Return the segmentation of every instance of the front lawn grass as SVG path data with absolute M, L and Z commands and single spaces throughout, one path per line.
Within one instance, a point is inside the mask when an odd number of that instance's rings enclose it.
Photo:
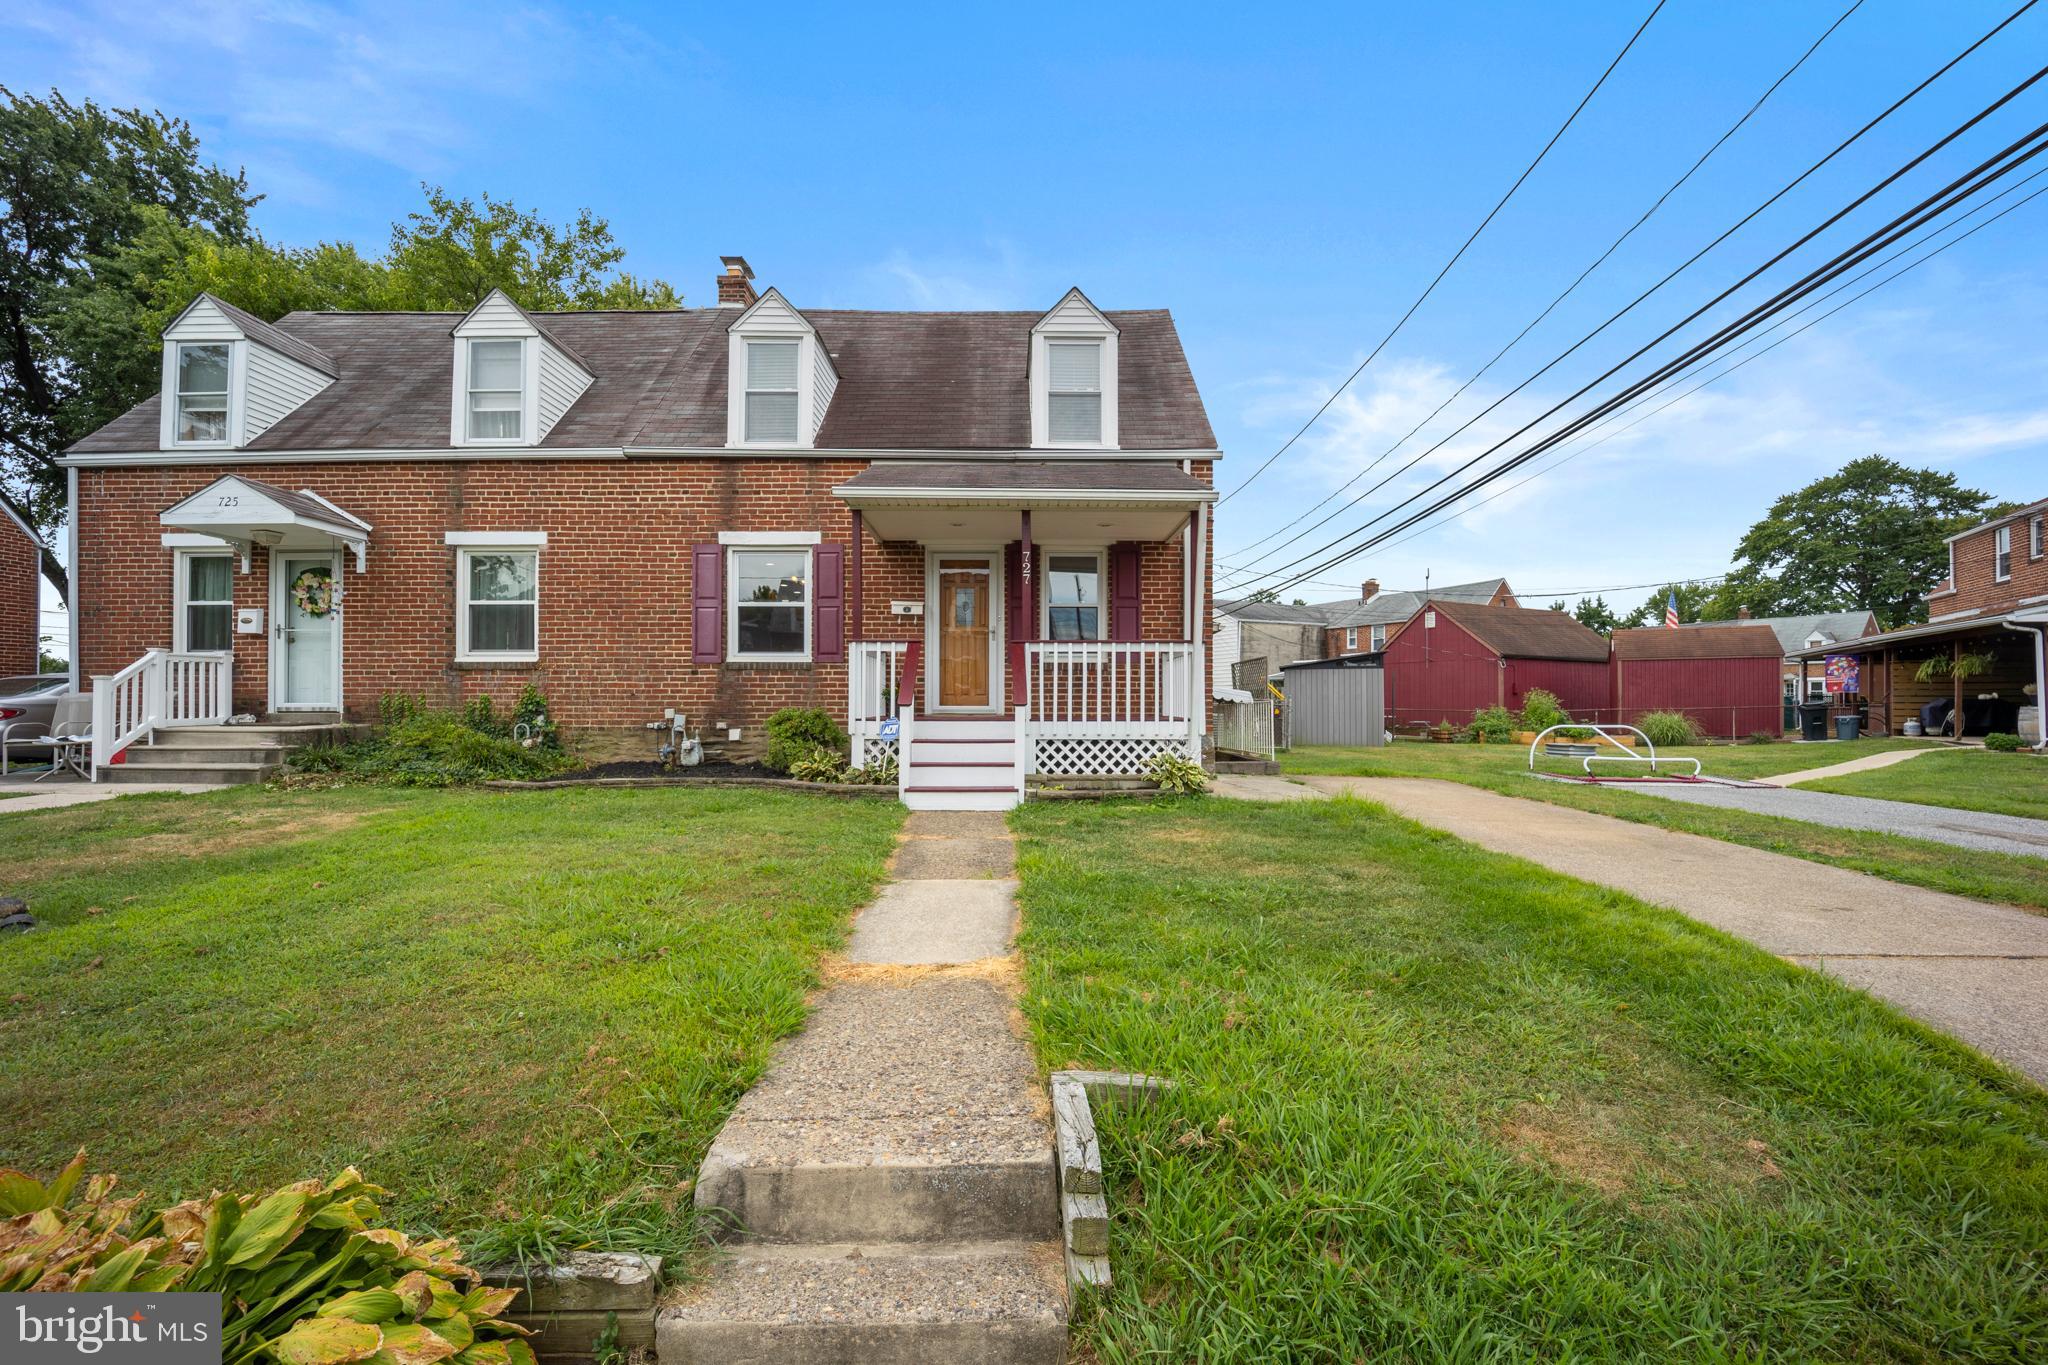
M 1527 746 L 1436 744 L 1402 741 L 1380 748 L 1301 747 L 1280 756 L 1287 774 L 1441 778 L 1512 796 L 1543 801 L 1830 864 L 1908 884 L 2037 911 L 2048 911 L 2048 859 L 1967 849 L 1934 841 L 1848 830 L 1752 812 L 1695 805 L 1622 789 L 1539 781 L 1526 775 Z M 1658 751 L 1699 756 L 1708 775 L 1750 778 L 1830 764 L 1863 754 L 1926 743 L 1902 740 L 1863 740 L 1821 745 L 1716 746 Z M 1930 753 L 1876 773 L 1902 772 L 1949 756 Z M 1577 772 L 1576 762 L 1549 760 L 1546 771 Z
M 695 1237 L 689 1186 L 706 1146 L 780 1038 L 801 1025 L 817 961 L 880 881 L 902 813 L 894 803 L 727 789 L 429 792 L 358 788 L 303 792 L 241 788 L 202 797 L 142 797 L 0 819 L 0 892 L 24 895 L 44 928 L 0 940 L 0 1148 L 6 1164 L 51 1171 L 83 1145 L 92 1165 L 165 1202 L 220 1187 L 262 1188 L 355 1165 L 394 1193 L 385 1208 L 397 1226 L 459 1234 L 474 1260 L 588 1244 L 680 1253 Z
M 1150 1071 L 1179 1084 L 1154 1107 L 1098 1115 L 1109 1188 L 1113 1289 L 1077 1317 L 1080 1336 L 1102 1362 L 1286 1360 L 2042 1360 L 2048 1349 L 2048 1095 L 1877 1002 L 1668 911 L 1468 845 L 1359 801 L 1265 804 L 1208 801 L 1028 805 L 1018 811 L 1029 1020 L 1046 1065 Z
M 1978 750 L 1959 750 L 1927 755 L 1902 764 L 1804 783 L 1801 789 L 2048 820 L 2048 760 L 2024 754 L 2009 754 Z

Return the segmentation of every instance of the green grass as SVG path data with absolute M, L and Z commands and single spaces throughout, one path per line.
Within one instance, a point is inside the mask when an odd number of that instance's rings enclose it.
M 2023 754 L 2004 754 L 1980 750 L 1958 750 L 1924 756 L 1903 764 L 1804 783 L 1802 789 L 1828 792 L 2048 820 L 2048 761 Z
M 1691 804 L 1620 789 L 1537 781 L 1526 775 L 1526 747 L 1402 742 L 1380 748 L 1303 747 L 1282 755 L 1283 770 L 1291 774 L 1442 778 L 1521 798 L 1539 800 L 1826 863 L 1912 885 L 2036 911 L 2048 911 L 2048 859 L 1967 849 L 1937 842 L 1862 831 L 1850 831 L 1781 817 Z M 1880 740 L 1821 745 L 1717 746 L 1668 752 L 1699 755 L 1709 775 L 1753 777 L 1835 763 L 1865 753 L 1922 743 L 1918 741 Z M 1930 754 L 1880 772 L 1906 771 L 1946 756 Z M 1578 769 L 1552 759 L 1547 770 L 1560 772 Z
M 2048 1346 L 2048 1096 L 1871 999 L 1667 911 L 1470 846 L 1354 800 L 1272 805 L 1217 801 L 1030 805 L 1019 810 L 1028 1014 L 1045 1064 L 1146 1070 L 1179 1082 L 1155 1108 L 1101 1115 L 1115 1286 L 1077 1318 L 1084 1345 L 1101 1361 L 2043 1360 Z
M 727 789 L 500 793 L 349 789 L 293 793 L 246 788 L 200 797 L 142 797 L 0 820 L 0 890 L 25 896 L 46 928 L 0 942 L 0 1150 L 7 1164 L 46 1171 L 85 1145 L 92 1164 L 165 1201 L 221 1187 L 262 1187 L 355 1165 L 394 1193 L 385 1210 L 400 1227 L 459 1234 L 476 1258 L 594 1244 L 680 1253 L 695 1237 L 688 1182 L 731 1106 L 764 1067 L 773 1041 L 801 1025 L 817 962 L 882 878 L 902 812 L 895 804 Z

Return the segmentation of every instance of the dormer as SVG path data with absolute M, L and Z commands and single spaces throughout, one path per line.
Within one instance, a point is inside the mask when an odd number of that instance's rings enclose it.
M 729 324 L 728 446 L 799 449 L 812 448 L 840 379 L 835 366 L 811 323 L 772 286 Z
M 202 293 L 163 330 L 161 449 L 233 449 L 243 447 L 333 382 L 337 374 L 332 360 L 317 348 L 211 295 Z
M 1118 447 L 1118 329 L 1078 288 L 1074 288 L 1032 327 L 1029 369 L 1032 444 L 1034 448 L 1114 449 Z
M 451 410 L 451 445 L 458 446 L 522 447 L 538 445 L 595 380 L 587 364 L 501 291 L 495 288 L 454 327 L 454 376 Z

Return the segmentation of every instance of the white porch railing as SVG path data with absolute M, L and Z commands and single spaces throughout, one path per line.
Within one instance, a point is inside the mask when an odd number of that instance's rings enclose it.
M 1168 749 L 1199 760 L 1203 714 L 1198 688 L 1201 677 L 1199 646 L 1189 642 L 1038 643 L 1024 644 L 1024 692 L 1019 739 L 1027 751 L 1023 756 L 1031 772 L 1074 775 L 1128 775 L 1138 773 L 1157 754 Z
M 149 739 L 157 728 L 225 724 L 232 712 L 232 656 L 228 653 L 179 653 L 154 648 L 115 674 L 93 676 L 92 767 L 94 780 L 131 744 Z
M 863 767 L 900 751 L 899 738 L 884 735 L 885 723 L 899 718 L 897 699 L 908 645 L 903 642 L 853 642 L 850 646 L 848 674 L 848 725 L 852 766 Z

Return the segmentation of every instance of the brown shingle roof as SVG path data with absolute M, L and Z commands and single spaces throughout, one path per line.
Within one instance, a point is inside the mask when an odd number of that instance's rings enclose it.
M 206 299 L 239 327 L 248 338 L 331 378 L 337 374 L 332 358 L 303 340 L 213 295 L 203 293 L 200 297 Z
M 915 489 L 936 492 L 973 492 L 986 490 L 1128 492 L 1205 497 L 1213 493 L 1211 486 L 1184 473 L 1171 461 L 1014 461 L 970 462 L 883 461 L 875 463 L 838 486 L 850 492 Z
M 1782 657 L 1783 647 L 1776 632 L 1767 625 L 1732 625 L 1712 630 L 1645 628 L 1617 630 L 1611 638 L 1615 657 L 1627 660 L 1740 658 L 1745 657 Z
M 1037 313 L 898 313 L 816 310 L 806 312 L 842 377 L 815 444 L 824 449 L 897 450 L 1018 450 L 1029 449 L 1028 340 Z M 588 447 L 695 448 L 726 444 L 729 309 L 538 313 L 534 320 L 584 364 L 595 380 L 544 439 L 541 449 Z M 464 315 L 449 313 L 293 313 L 268 326 L 331 359 L 337 380 L 249 444 L 252 451 L 447 448 L 452 400 L 449 332 Z M 1106 314 L 1119 328 L 1119 443 L 1123 449 L 1214 449 L 1215 439 L 1169 312 L 1145 309 Z M 159 447 L 159 397 L 153 396 L 71 447 L 77 453 L 152 451 Z
M 1475 604 L 1432 599 L 1424 607 L 1439 611 L 1503 657 L 1533 658 L 1603 663 L 1609 656 L 1606 639 L 1563 612 Z

